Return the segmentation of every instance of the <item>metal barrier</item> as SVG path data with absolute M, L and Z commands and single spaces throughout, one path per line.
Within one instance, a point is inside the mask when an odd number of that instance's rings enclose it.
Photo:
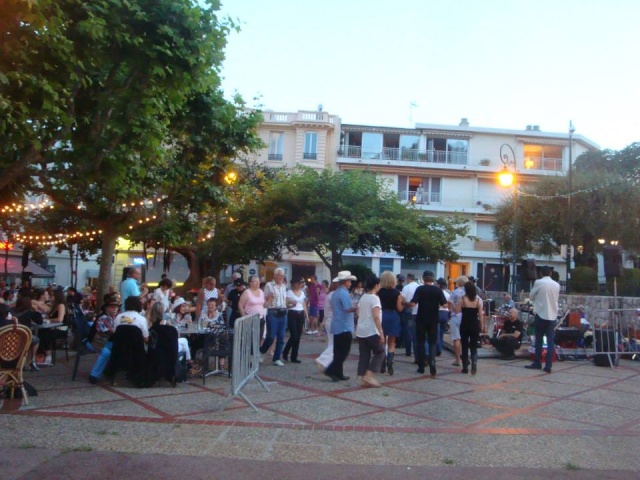
M 240 395 L 256 412 L 258 409 L 242 391 L 243 387 L 254 377 L 264 388 L 269 393 L 269 389 L 259 376 L 258 372 L 260 364 L 260 353 L 259 349 L 260 335 L 260 317 L 255 313 L 254 315 L 242 317 L 236 320 L 234 324 L 234 341 L 233 350 L 231 396 L 234 397 Z
M 588 318 L 593 328 L 594 356 L 594 364 L 602 366 L 617 366 L 621 353 L 628 353 L 633 357 L 639 353 L 636 336 L 640 326 L 637 309 L 600 309 L 592 311 Z

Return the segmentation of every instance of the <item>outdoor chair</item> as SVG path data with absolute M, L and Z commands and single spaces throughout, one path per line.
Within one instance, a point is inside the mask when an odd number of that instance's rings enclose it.
M 0 328 L 0 386 L 9 388 L 10 392 L 10 398 L 13 399 L 15 388 L 20 388 L 21 390 L 25 405 L 29 404 L 26 390 L 24 386 L 23 375 L 23 370 L 27 355 L 31 346 L 32 334 L 30 329 L 23 325 L 15 324 Z
M 109 378 L 112 386 L 114 384 L 116 373 L 120 371 L 125 371 L 127 375 L 127 379 L 139 387 L 145 386 L 145 378 L 147 363 L 147 359 L 142 332 L 139 328 L 133 325 L 119 325 L 111 339 L 113 345 L 109 362 L 105 371 L 105 376 Z
M 178 360 L 178 332 L 175 327 L 168 325 L 154 325 L 151 329 L 150 336 L 156 336 L 155 341 L 149 343 L 155 343 L 155 345 L 150 344 L 148 352 L 148 366 L 147 381 L 150 387 L 156 380 L 163 378 L 170 382 L 174 388 L 176 385 L 176 364 Z
M 226 358 L 227 362 L 227 373 L 230 378 L 231 372 L 230 366 L 231 364 L 232 346 L 231 341 L 232 337 L 229 332 L 229 328 L 220 328 L 204 334 L 204 340 L 202 357 L 203 365 L 202 376 L 204 385 L 206 381 L 206 376 L 215 375 L 223 372 L 219 367 L 219 358 Z M 209 371 L 209 362 L 210 356 L 215 356 L 215 368 Z
M 77 373 L 79 366 L 81 356 L 88 354 L 93 354 L 97 353 L 94 349 L 89 341 L 89 337 L 90 327 L 84 315 L 72 315 L 72 327 L 74 334 L 74 342 L 76 345 L 76 356 L 72 376 L 72 381 L 76 380 Z

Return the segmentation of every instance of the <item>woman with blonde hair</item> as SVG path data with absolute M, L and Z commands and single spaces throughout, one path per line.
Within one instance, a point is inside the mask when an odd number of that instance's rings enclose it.
M 387 369 L 390 376 L 394 374 L 394 368 L 393 364 L 395 352 L 396 340 L 401 334 L 401 329 L 400 312 L 404 309 L 403 302 L 403 298 L 400 291 L 396 288 L 397 282 L 396 276 L 390 271 L 385 271 L 381 273 L 380 282 L 380 287 L 378 294 L 381 303 L 383 336 L 386 338 L 387 355 L 382 364 L 380 372 L 384 374 Z

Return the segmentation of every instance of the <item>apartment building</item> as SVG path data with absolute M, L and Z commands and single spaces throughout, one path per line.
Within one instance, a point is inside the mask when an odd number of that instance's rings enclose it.
M 345 262 L 364 264 L 377 273 L 389 269 L 397 273 L 420 272 L 431 268 L 438 275 L 452 280 L 462 274 L 475 276 L 483 288 L 490 290 L 507 290 L 510 268 L 503 260 L 493 237 L 493 207 L 511 192 L 497 183 L 497 174 L 504 168 L 500 150 L 506 143 L 515 153 L 515 167 L 520 185 L 543 180 L 546 176 L 565 175 L 569 166 L 569 133 L 544 132 L 539 126 L 529 125 L 520 130 L 475 127 L 464 117 L 458 125 L 416 124 L 414 128 L 343 124 L 338 117 L 324 112 L 299 111 L 295 113 L 265 112 L 265 120 L 258 133 L 269 147 L 257 155 L 258 160 L 272 166 L 281 165 L 291 168 L 300 163 L 314 168 L 369 169 L 380 175 L 401 201 L 413 204 L 427 215 L 462 214 L 468 222 L 471 234 L 479 240 L 459 239 L 457 249 L 460 256 L 459 261 L 434 264 L 407 261 L 392 253 L 377 252 L 366 256 L 354 253 L 345 255 Z M 314 255 L 310 253 L 284 258 L 284 265 L 296 276 L 315 272 L 321 278 L 328 278 L 328 271 Z M 600 150 L 597 144 L 580 135 L 572 135 L 572 160 L 584 152 Z M 551 265 L 565 279 L 565 259 L 559 257 L 538 259 L 538 264 Z M 520 288 L 528 290 L 528 285 L 524 284 Z

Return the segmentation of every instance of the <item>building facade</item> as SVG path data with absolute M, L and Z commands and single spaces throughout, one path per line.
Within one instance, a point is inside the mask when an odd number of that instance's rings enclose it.
M 498 185 L 497 175 L 504 167 L 500 154 L 501 147 L 506 143 L 515 153 L 515 172 L 521 185 L 544 180 L 547 176 L 566 176 L 570 163 L 569 134 L 544 132 L 538 126 L 530 125 L 521 130 L 474 127 L 464 117 L 457 126 L 421 124 L 408 128 L 345 124 L 336 116 L 321 112 L 300 111 L 295 113 L 267 112 L 258 134 L 269 147 L 255 156 L 257 160 L 271 166 L 284 166 L 289 169 L 300 163 L 314 168 L 351 169 L 366 169 L 376 172 L 397 195 L 400 201 L 413 204 L 427 215 L 461 214 L 465 217 L 476 240 L 459 238 L 456 247 L 460 257 L 458 261 L 434 264 L 407 261 L 392 253 L 375 252 L 371 255 L 345 255 L 344 262 L 364 264 L 378 274 L 385 269 L 398 273 L 420 273 L 427 268 L 435 271 L 437 275 L 452 280 L 462 274 L 475 276 L 486 290 L 507 290 L 510 268 L 503 260 L 493 234 L 494 206 L 513 192 Z M 315 255 L 303 253 L 285 258 L 283 264 L 294 275 L 296 270 L 307 273 L 314 269 L 319 278 L 328 278 L 329 272 Z M 580 135 L 573 135 L 571 153 L 573 161 L 584 152 L 600 150 L 597 144 Z M 564 280 L 566 273 L 564 257 L 538 258 L 538 265 L 551 265 Z M 523 281 L 518 288 L 528 290 L 530 286 Z

